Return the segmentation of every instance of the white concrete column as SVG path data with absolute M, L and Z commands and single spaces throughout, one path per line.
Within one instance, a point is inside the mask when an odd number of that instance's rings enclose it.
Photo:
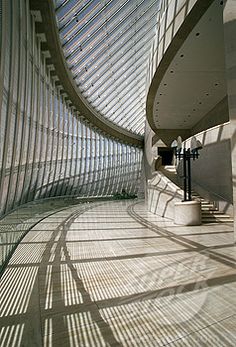
M 177 202 L 175 203 L 174 218 L 174 223 L 178 225 L 190 225 L 192 226 L 201 225 L 201 205 L 200 201 L 196 201 L 192 200 L 194 201 L 187 201 Z
M 224 0 L 224 8 L 223 17 L 224 25 L 225 47 L 226 78 L 227 80 L 228 103 L 229 105 L 229 118 L 232 130 L 231 145 L 232 174 L 233 192 L 234 214 L 234 229 L 235 241 L 236 239 L 236 0 Z

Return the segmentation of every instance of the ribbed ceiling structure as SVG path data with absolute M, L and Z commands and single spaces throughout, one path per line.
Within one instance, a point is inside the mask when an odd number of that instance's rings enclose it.
M 68 66 L 78 87 L 84 98 L 103 116 L 118 125 L 134 133 L 142 135 L 144 131 L 145 111 L 145 91 L 147 67 L 147 63 L 153 38 L 155 34 L 157 23 L 157 16 L 160 0 L 94 0 L 90 1 L 66 0 L 55 0 L 55 10 L 61 43 Z

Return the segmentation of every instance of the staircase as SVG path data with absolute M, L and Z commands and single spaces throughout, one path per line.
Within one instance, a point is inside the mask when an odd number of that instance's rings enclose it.
M 194 191 L 192 189 L 192 199 L 197 200 L 201 202 L 202 220 L 202 224 L 209 223 L 231 223 L 234 221 L 232 217 L 231 216 L 226 214 L 219 211 L 214 202 L 210 201 L 207 200 L 203 198 Z M 177 175 L 176 171 L 174 166 L 166 166 L 161 168 L 161 170 L 166 177 L 167 177 L 174 183 L 182 189 L 183 189 L 182 185 L 178 176 Z
M 214 202 L 210 201 L 207 200 L 199 196 L 196 192 L 192 191 L 192 198 L 195 200 L 200 200 L 201 202 L 202 222 L 203 224 L 208 223 L 229 223 L 233 222 L 233 218 L 229 215 L 226 214 L 219 211 Z

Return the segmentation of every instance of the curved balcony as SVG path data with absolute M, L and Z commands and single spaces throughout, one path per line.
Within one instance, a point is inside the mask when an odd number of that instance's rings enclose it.
M 166 136 L 174 129 L 185 138 L 200 131 L 228 121 L 228 107 L 225 75 L 223 17 L 223 7 L 220 1 L 179 1 L 171 0 L 168 7 L 164 1 L 159 20 L 160 24 L 156 39 L 153 45 L 149 68 L 147 104 L 147 118 L 152 129 L 168 144 L 170 140 Z

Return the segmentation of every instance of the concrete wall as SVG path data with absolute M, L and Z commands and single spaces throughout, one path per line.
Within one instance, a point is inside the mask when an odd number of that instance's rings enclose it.
M 198 140 L 203 144 L 203 148 L 198 152 L 200 153 L 199 158 L 192 162 L 192 179 L 193 183 L 200 194 L 206 197 L 212 198 L 214 200 L 219 202 L 221 208 L 231 214 L 232 210 L 233 197 L 232 192 L 232 182 L 231 159 L 231 146 L 230 141 L 232 134 L 232 128 L 229 122 L 209 129 L 199 133 L 200 134 L 195 135 Z M 191 137 L 182 144 L 187 148 L 190 148 Z M 178 171 L 181 172 L 181 164 L 180 162 Z
M 199 150 L 200 156 L 195 161 L 191 161 L 192 183 L 193 187 L 200 195 L 217 203 L 220 211 L 233 215 L 233 210 L 232 205 L 233 201 L 232 186 L 231 160 L 230 139 L 232 135 L 232 129 L 229 122 L 204 131 L 195 136 L 203 145 L 203 149 Z M 174 218 L 174 203 L 182 201 L 183 197 L 183 191 L 172 182 L 161 172 L 158 171 L 154 173 L 152 179 L 148 179 L 148 207 L 150 212 L 172 219 Z M 182 144 L 187 148 L 190 148 L 191 137 Z M 182 175 L 182 161 L 180 161 L 177 169 L 180 175 Z
M 204 13 L 214 0 L 173 0 L 167 1 L 161 1 L 161 9 L 157 18 L 158 24 L 158 29 L 156 32 L 156 38 L 154 39 L 150 54 L 147 72 L 147 89 L 148 93 L 147 106 L 147 114 L 149 114 L 149 110 L 152 106 L 156 90 L 171 61 L 172 61 L 176 53 L 184 42 L 190 32 Z M 157 66 L 158 68 L 158 75 L 157 72 Z M 181 24 L 185 23 L 185 25 Z
M 154 154 L 152 148 L 152 140 L 155 133 L 153 131 L 150 127 L 148 123 L 146 121 L 145 128 L 145 133 L 144 144 L 145 142 L 144 149 L 144 158 L 145 174 L 147 179 L 149 179 L 152 177 L 155 165 L 155 159 Z
M 227 97 L 225 97 L 209 112 L 191 129 L 191 134 L 193 135 L 198 133 L 204 130 L 206 130 L 210 128 L 224 123 L 228 121 L 229 121 L 229 117 L 228 102 Z
M 234 213 L 235 219 L 234 228 L 235 240 L 236 238 L 236 186 L 235 182 L 236 176 L 236 119 L 236 38 L 236 0 L 224 0 L 224 16 L 223 14 L 224 22 L 225 53 L 226 69 L 227 85 L 229 112 L 230 125 L 232 133 L 231 138 L 231 151 L 232 173 L 232 187 L 233 191 Z
M 166 218 L 174 219 L 174 203 L 183 201 L 183 191 L 166 177 L 162 172 L 157 171 L 152 179 L 148 180 L 148 210 L 153 213 Z
M 226 73 L 226 81 L 227 87 L 224 94 L 216 101 L 198 123 L 190 127 L 191 134 L 197 134 L 196 137 L 202 142 L 204 147 L 200 152 L 200 158 L 192 163 L 192 174 L 195 185 L 203 196 L 217 200 L 221 209 L 230 213 L 236 215 L 236 186 L 235 182 L 236 172 L 236 91 L 236 39 L 236 0 L 224 0 L 216 4 L 222 6 L 224 21 L 224 40 L 225 50 L 223 53 L 225 57 Z M 214 1 L 215 0 L 197 1 L 183 1 L 171 0 L 169 1 L 163 1 L 160 13 L 160 25 L 150 58 L 149 65 L 147 103 L 147 115 L 150 126 L 157 133 L 161 132 L 156 126 L 153 120 L 154 116 L 154 111 L 153 107 L 156 93 L 162 81 L 169 66 L 173 61 L 178 50 L 185 42 L 188 35 Z M 190 137 L 185 143 L 186 147 L 190 147 Z M 164 131 L 168 132 L 171 128 L 171 124 Z M 234 214 L 232 207 L 234 202 Z M 236 222 L 235 224 L 235 236 L 236 234 Z M 223 47 L 220 52 L 222 53 Z
M 197 0 L 172 0 L 168 1 L 161 1 L 161 6 L 159 16 L 158 15 L 159 27 L 157 33 L 156 39 L 153 44 L 152 50 L 150 56 L 149 80 L 149 84 L 151 83 L 157 67 L 160 63 L 162 59 L 174 37 L 178 31 L 191 10 L 197 1 Z
M 216 6 L 216 0 L 194 1 L 184 1 L 173 0 L 169 1 L 162 1 L 159 17 L 159 25 L 156 38 L 153 43 L 149 64 L 147 83 L 147 99 L 146 108 L 147 118 L 150 126 L 168 146 L 179 134 L 185 139 L 192 134 L 191 129 L 194 125 L 193 133 L 195 133 L 224 122 L 228 120 L 227 115 L 227 100 L 220 103 L 221 99 L 227 94 L 225 93 L 207 107 L 207 101 L 199 102 L 199 104 L 205 103 L 203 109 L 196 107 L 197 99 L 201 99 L 204 92 L 205 85 L 200 77 L 199 84 L 199 95 L 195 95 L 193 88 L 186 87 L 194 96 L 190 99 L 192 103 L 192 108 L 186 100 L 187 107 L 181 107 L 185 101 L 185 92 L 181 93 L 183 94 L 181 105 L 176 104 L 178 108 L 172 107 L 175 111 L 169 108 L 170 114 L 162 108 L 171 93 L 176 94 L 173 89 L 173 84 L 169 83 L 168 76 L 168 69 L 171 64 L 175 64 L 176 59 L 176 67 L 179 78 L 179 84 L 177 79 L 176 89 L 181 86 L 181 75 L 185 73 L 184 67 L 180 63 L 176 57 L 178 52 L 184 45 L 190 34 L 210 7 L 213 12 L 211 4 L 215 2 L 213 8 L 220 7 L 222 15 L 222 5 Z M 190 68 L 190 76 L 195 70 L 197 65 L 190 66 L 188 61 L 185 61 L 188 65 L 187 72 Z M 159 89 L 163 99 L 158 103 L 156 97 Z M 189 56 L 187 47 L 184 56 Z M 174 98 L 170 98 L 170 102 L 166 104 L 169 106 Z M 171 114 L 176 115 L 172 117 L 173 122 L 171 125 Z M 176 121 L 179 109 L 179 121 Z M 193 78 L 193 86 L 197 79 Z M 190 58 L 189 62 L 193 62 L 195 60 Z M 203 120 L 196 124 L 201 117 Z M 214 110 L 215 103 L 219 103 Z M 169 124 L 166 123 L 169 118 L 170 120 Z M 160 88 L 165 88 L 165 92 Z M 208 111 L 212 109 L 212 114 Z M 196 120 L 194 124 L 194 117 Z M 210 60 L 209 64 L 212 65 Z M 198 73 L 195 78 L 199 75 Z

